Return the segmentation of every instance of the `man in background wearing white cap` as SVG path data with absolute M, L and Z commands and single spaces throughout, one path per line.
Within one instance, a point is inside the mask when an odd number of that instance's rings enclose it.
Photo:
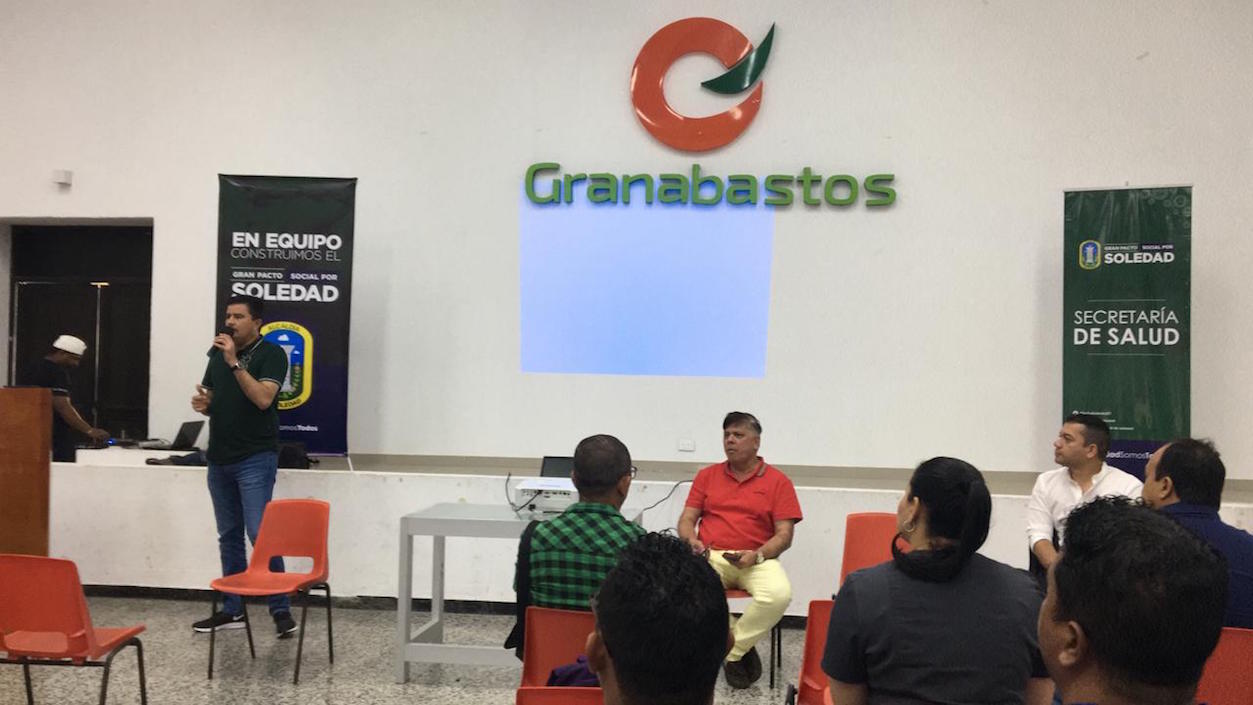
M 94 427 L 84 420 L 72 403 L 70 396 L 71 381 L 69 370 L 78 366 L 87 346 L 83 340 L 70 335 L 61 335 L 53 342 L 51 351 L 41 361 L 34 385 L 51 389 L 53 397 L 52 459 L 57 462 L 75 462 L 76 455 L 75 431 L 86 435 L 96 442 L 106 441 L 110 435 L 106 430 Z

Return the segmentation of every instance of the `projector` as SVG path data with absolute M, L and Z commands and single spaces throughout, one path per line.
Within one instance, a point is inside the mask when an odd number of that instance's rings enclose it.
M 522 480 L 514 489 L 514 506 L 525 507 L 540 513 L 560 513 L 577 501 L 578 493 L 569 477 L 540 477 Z

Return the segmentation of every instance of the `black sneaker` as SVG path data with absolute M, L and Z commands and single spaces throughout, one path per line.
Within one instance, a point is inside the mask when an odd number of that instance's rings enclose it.
M 759 655 L 754 646 L 747 652 L 741 660 L 747 671 L 751 682 L 755 682 L 761 678 L 763 671 L 763 667 Z
M 743 659 L 736 661 L 728 661 L 724 662 L 724 672 L 727 684 L 734 689 L 745 689 L 751 686 L 753 682 L 747 669 Z
M 754 648 L 749 650 L 739 661 L 725 661 L 724 666 L 724 672 L 728 685 L 735 689 L 747 689 L 761 677 L 762 669 L 760 659 Z
M 272 615 L 275 625 L 277 639 L 288 639 L 296 632 L 298 628 L 296 623 L 288 612 L 279 612 Z
M 246 627 L 243 614 L 233 615 L 220 611 L 209 618 L 195 622 L 193 628 L 195 632 L 202 633 L 231 629 L 242 629 Z

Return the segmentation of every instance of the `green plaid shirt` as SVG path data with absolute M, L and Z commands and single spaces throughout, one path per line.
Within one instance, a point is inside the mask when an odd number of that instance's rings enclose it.
M 590 609 L 589 600 L 598 589 L 608 571 L 616 564 L 619 553 L 632 542 L 646 533 L 642 527 L 626 520 L 616 508 L 602 503 L 578 502 L 568 508 L 560 515 L 537 525 L 532 536 L 530 555 L 531 604 L 542 607 L 585 610 Z

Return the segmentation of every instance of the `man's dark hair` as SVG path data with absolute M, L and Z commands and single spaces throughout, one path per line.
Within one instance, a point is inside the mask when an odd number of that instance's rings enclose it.
M 573 482 L 580 493 L 590 496 L 599 496 L 609 491 L 623 475 L 629 473 L 632 461 L 628 449 L 619 439 L 610 435 L 600 434 L 583 439 L 576 447 L 573 458 Z
M 1170 477 L 1176 494 L 1183 503 L 1207 506 L 1216 509 L 1220 507 L 1225 477 L 1225 467 L 1218 452 L 1210 441 L 1187 438 L 1173 440 L 1163 452 L 1156 469 L 1156 479 Z
M 1053 621 L 1076 621 L 1083 629 L 1094 657 L 1110 680 L 1109 687 L 1137 702 L 1161 701 L 1164 690 L 1187 703 L 1221 632 L 1227 600 L 1228 578 L 1225 560 L 1178 523 L 1140 503 L 1119 496 L 1098 498 L 1075 509 L 1066 520 L 1062 554 L 1052 570 L 1056 589 Z
M 263 300 L 257 297 L 249 295 L 232 295 L 226 302 L 227 306 L 238 304 L 242 304 L 247 306 L 251 318 L 258 319 L 263 318 L 264 308 L 264 304 Z
M 636 540 L 621 553 L 616 565 L 606 576 L 593 603 L 597 627 L 610 658 L 625 701 L 661 705 L 706 705 L 710 700 L 728 645 L 728 606 L 720 579 L 706 560 L 692 553 L 690 546 L 671 534 L 650 533 Z
M 752 414 L 746 412 L 736 411 L 732 411 L 725 416 L 722 426 L 723 430 L 740 425 L 746 425 L 750 427 L 759 435 L 762 433 L 762 426 L 756 417 Z
M 1063 423 L 1075 423 L 1084 427 L 1083 436 L 1085 445 L 1096 445 L 1099 459 L 1105 460 L 1110 447 L 1111 434 L 1108 424 L 1098 416 L 1076 412 L 1069 415 L 1065 418 Z

